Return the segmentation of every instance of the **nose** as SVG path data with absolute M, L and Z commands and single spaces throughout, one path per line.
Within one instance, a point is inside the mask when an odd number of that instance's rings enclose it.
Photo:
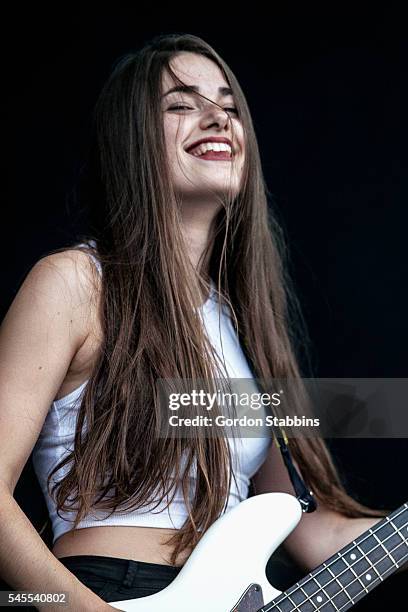
M 202 121 L 202 127 L 207 128 L 216 125 L 222 128 L 229 124 L 230 118 L 228 112 L 218 106 L 214 104 L 211 104 L 209 109 L 204 113 Z

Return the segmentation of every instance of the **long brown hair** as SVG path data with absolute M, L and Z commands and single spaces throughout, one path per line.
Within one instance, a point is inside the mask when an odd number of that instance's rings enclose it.
M 178 83 L 169 61 L 179 52 L 200 53 L 217 64 L 231 87 L 246 141 L 242 186 L 237 196 L 225 195 L 221 211 L 214 217 L 209 247 L 209 276 L 215 281 L 218 294 L 229 304 L 238 336 L 252 365 L 255 378 L 301 378 L 298 353 L 307 335 L 288 272 L 287 248 L 284 234 L 268 203 L 269 193 L 263 177 L 257 141 L 247 101 L 234 74 L 212 47 L 196 35 L 174 34 L 156 37 L 140 50 L 120 59 L 103 89 L 95 108 L 95 137 L 81 193 L 88 216 L 89 232 L 81 234 L 82 241 L 96 240 L 95 254 L 103 266 L 99 305 L 104 336 L 100 352 L 80 406 L 75 434 L 74 450 L 52 470 L 48 480 L 66 464 L 69 468 L 66 474 L 52 489 L 59 510 L 77 512 L 73 529 L 94 508 L 113 511 L 141 508 L 153 499 L 171 501 L 174 482 L 180 482 L 188 511 L 187 521 L 172 538 L 174 564 L 180 552 L 192 550 L 199 538 L 224 510 L 231 481 L 231 458 L 225 438 L 163 439 L 154 434 L 159 410 L 155 390 L 158 379 L 206 379 L 221 375 L 214 365 L 215 352 L 208 342 L 194 308 L 209 285 L 203 269 L 191 270 L 180 230 L 180 203 L 174 191 L 167 166 L 160 100 L 162 71 L 166 69 Z M 347 516 L 380 515 L 347 496 L 323 439 L 317 438 L 293 438 L 288 442 L 303 475 L 319 501 Z M 195 465 L 196 475 L 192 492 L 189 471 Z

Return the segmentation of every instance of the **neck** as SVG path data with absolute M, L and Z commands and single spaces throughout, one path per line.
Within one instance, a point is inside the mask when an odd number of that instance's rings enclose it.
M 213 203 L 204 204 L 201 202 L 192 204 L 188 206 L 184 205 L 182 209 L 182 231 L 188 255 L 191 263 L 196 270 L 200 270 L 204 275 L 208 274 L 209 261 L 211 254 L 211 248 L 206 253 L 209 243 L 212 223 L 215 215 L 215 207 Z

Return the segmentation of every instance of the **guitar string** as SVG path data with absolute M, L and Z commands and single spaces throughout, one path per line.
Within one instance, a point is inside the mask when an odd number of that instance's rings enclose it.
M 372 529 L 370 534 L 366 536 L 360 541 L 356 545 L 350 544 L 348 548 L 344 552 L 340 558 L 339 556 L 316 573 L 311 572 L 308 576 L 311 576 L 303 584 L 309 582 L 321 573 L 332 566 L 340 559 L 341 559 L 351 550 L 362 544 L 366 540 L 385 527 L 390 522 L 387 522 L 381 525 L 378 525 Z M 326 586 L 334 582 L 339 577 L 355 565 L 360 562 L 362 558 L 367 558 L 365 553 L 361 553 L 362 557 L 351 564 L 346 563 L 349 566 L 334 578 L 325 584 Z M 398 533 L 402 539 L 404 536 L 398 532 L 408 526 L 408 522 L 402 525 L 398 528 L 393 527 L 396 531 L 383 540 L 381 541 L 384 542 Z M 296 583 L 292 589 L 287 591 L 284 593 L 285 597 L 289 597 L 295 591 L 302 587 L 301 583 Z M 398 545 L 388 552 L 391 553 L 403 546 L 408 544 L 408 539 L 406 540 L 402 540 Z M 369 564 L 375 569 L 376 564 L 379 563 L 390 555 L 387 553 L 377 561 Z M 403 509 L 390 520 L 388 516 L 389 521 L 394 520 L 403 513 L 405 512 L 408 507 L 406 503 Z M 381 547 L 381 543 L 379 543 L 368 552 L 370 553 Z M 314 597 L 317 592 L 315 592 L 312 596 L 308 596 L 302 603 L 302 604 Z M 272 608 L 262 608 L 263 612 L 267 612 Z M 349 586 L 358 580 L 358 578 L 350 582 L 347 586 Z M 401 558 L 404 559 L 407 555 Z M 316 607 L 316 610 L 321 609 Z M 400 563 L 401 559 L 397 562 Z M 342 585 L 343 589 L 346 588 Z M 376 580 L 380 579 L 376 577 Z M 283 597 L 281 601 L 285 599 Z M 314 605 L 314 602 L 310 602 Z M 298 607 L 293 609 L 299 609 Z
M 306 595 L 306 599 L 299 604 L 301 605 L 309 600 L 315 608 L 317 610 L 321 609 L 310 599 L 316 597 L 320 590 L 324 591 L 324 588 L 330 584 L 336 581 L 336 579 L 355 565 L 363 558 L 366 558 L 366 554 L 362 553 L 362 557 L 354 562 L 353 564 L 346 564 L 349 566 L 334 578 L 328 582 L 323 586 L 319 585 L 320 588 L 311 595 Z M 284 597 L 278 602 L 270 602 L 275 605 L 279 605 L 286 597 L 290 597 L 290 595 L 300 588 L 302 588 L 302 584 L 296 583 L 291 591 L 287 591 L 283 593 Z M 305 582 L 309 582 L 316 576 L 326 569 L 327 569 L 331 566 L 327 565 L 321 570 L 315 574 L 311 573 L 309 579 Z M 375 569 L 374 567 L 390 555 L 386 554 L 374 563 L 370 563 L 371 567 Z M 390 553 L 407 544 L 405 541 L 401 541 L 398 545 L 391 550 Z M 345 586 L 340 584 L 343 591 L 347 587 L 359 580 L 359 576 Z M 369 551 L 372 552 L 382 546 L 379 544 Z M 385 542 L 396 534 L 392 534 L 382 541 Z M 399 563 L 408 556 L 408 552 L 406 555 L 401 558 L 398 562 Z M 378 574 L 374 580 L 382 580 Z M 407 523 L 403 525 L 402 524 L 401 528 L 407 527 L 408 523 Z M 338 560 L 343 558 L 339 556 L 333 563 L 338 561 Z M 367 568 L 361 575 L 361 576 L 369 570 L 370 568 Z M 338 595 L 341 591 L 333 595 L 332 599 Z M 263 608 L 264 612 L 268 612 L 269 608 Z M 370 582 L 368 586 L 371 586 L 375 582 Z M 387 568 L 386 572 L 387 571 L 396 565 L 394 564 L 391 568 Z M 352 550 L 355 546 L 351 546 L 349 550 Z M 327 601 L 322 603 L 323 605 L 328 602 Z M 294 610 L 299 608 L 295 607 Z M 401 533 L 401 537 L 403 537 Z
M 324 591 L 324 587 L 319 587 L 321 588 L 312 595 L 308 597 L 299 604 L 300 606 L 308 602 L 309 602 L 314 606 L 314 610 L 317 611 L 321 610 L 325 605 L 332 604 L 337 612 L 339 612 L 349 605 L 354 605 L 358 600 L 357 598 L 365 591 L 363 590 L 354 597 L 354 601 L 348 601 L 340 607 L 337 607 L 332 601 L 341 591 L 330 597 L 326 601 L 320 602 L 317 604 L 311 600 L 312 597 L 316 597 L 320 591 Z M 262 607 L 259 612 L 268 612 L 275 607 L 278 611 L 282 612 L 279 607 L 279 604 L 283 602 L 284 598 L 280 601 L 275 603 L 273 600 L 271 603 L 271 607 Z M 372 591 L 375 584 L 381 579 L 377 575 L 374 580 L 367 585 L 371 587 Z M 290 603 L 296 606 L 292 610 L 287 612 L 292 612 L 295 610 L 301 610 L 291 599 Z M 390 566 L 382 574 L 383 577 L 394 566 Z M 408 557 L 408 553 L 399 560 L 399 563 Z M 384 555 L 378 562 L 378 563 L 388 556 Z M 347 587 L 350 585 L 357 580 L 354 580 L 348 584 Z M 403 544 L 403 543 L 394 548 L 393 551 Z M 342 590 L 346 590 L 346 587 L 342 586 Z M 371 565 L 375 567 L 376 563 Z M 326 583 L 326 586 L 331 583 Z
M 306 596 L 306 598 L 298 605 L 302 605 L 305 603 L 309 602 L 313 605 L 315 610 L 321 609 L 321 606 L 317 605 L 312 599 L 318 595 L 320 591 L 323 591 L 325 595 L 328 599 L 322 603 L 323 606 L 327 604 L 327 603 L 331 603 L 334 598 L 340 593 L 352 584 L 358 581 L 360 582 L 358 577 L 350 582 L 346 585 L 342 585 L 340 582 L 341 590 L 332 596 L 328 596 L 324 591 L 325 587 L 334 582 L 338 576 L 340 576 L 346 571 L 362 559 L 358 559 L 354 564 L 350 564 L 348 568 L 339 574 L 339 575 L 328 582 L 323 586 L 319 585 L 319 589 L 311 595 L 307 595 L 302 588 L 301 589 Z M 290 599 L 290 595 L 294 593 L 294 591 L 302 587 L 297 582 L 295 586 L 291 593 L 287 592 L 283 593 L 284 597 L 279 601 L 275 601 L 271 602 L 272 606 L 271 608 L 261 608 L 263 612 L 267 612 L 281 603 L 287 598 L 289 598 L 291 603 L 296 606 L 293 610 L 299 609 L 295 603 Z M 363 573 L 367 572 L 371 569 L 375 569 L 375 566 L 388 557 L 388 553 L 383 556 L 374 563 L 371 563 L 371 568 L 367 568 Z M 381 580 L 381 578 L 378 574 L 375 578 L 374 582 L 370 582 L 367 587 L 374 585 L 378 580 Z M 393 552 L 405 544 L 405 542 L 401 542 L 389 552 Z M 396 565 L 392 565 L 384 571 L 382 575 L 383 575 Z M 408 555 L 408 553 L 402 557 L 398 562 L 399 563 L 405 559 Z M 366 589 L 362 589 L 364 590 L 359 593 L 354 597 L 358 597 Z M 351 602 L 354 606 L 351 596 L 347 593 L 350 598 Z M 373 548 L 371 552 L 381 545 L 377 545 L 377 546 Z M 344 605 L 340 608 L 337 609 L 340 610 L 344 608 Z M 345 605 L 349 604 L 350 602 L 349 600 Z M 365 557 L 364 553 L 361 558 Z M 330 566 L 328 566 L 322 570 L 326 569 Z M 385 541 L 389 538 L 387 538 L 383 541 Z M 312 580 L 314 577 L 312 575 Z M 341 559 L 341 557 L 338 558 Z
M 339 608 L 338 607 L 338 612 L 339 612 L 344 609 L 351 603 L 354 605 L 354 603 L 358 601 L 358 599 L 357 598 L 365 591 L 362 591 L 356 595 L 354 599 L 355 599 L 355 602 L 353 603 L 350 601 L 346 602 L 344 605 Z M 370 582 L 369 586 L 372 586 L 371 590 L 373 590 L 374 586 L 379 580 L 381 581 L 380 577 L 376 576 L 373 582 Z M 382 574 L 382 576 L 386 576 L 384 575 L 391 569 L 393 569 L 393 566 L 391 566 L 385 570 Z M 408 553 L 407 552 L 399 561 L 399 563 L 408 557 Z M 403 544 L 404 543 L 401 543 L 390 552 L 392 552 L 397 548 Z M 378 562 L 378 563 L 388 556 L 384 555 Z M 321 610 L 323 606 L 319 606 L 316 610 Z M 330 599 L 327 603 L 331 603 Z
M 355 548 L 360 546 L 363 542 L 376 533 L 385 527 L 389 522 L 370 530 L 373 532 L 366 536 L 357 544 L 352 543 L 348 545 L 348 549 L 345 550 L 341 557 L 338 557 L 331 562 L 330 564 L 326 564 L 319 572 L 315 573 L 312 572 L 308 574 L 312 580 L 313 579 L 325 570 L 330 568 L 335 563 L 340 559 L 344 557 L 348 552 Z M 392 552 L 401 546 L 408 544 L 408 539 L 404 540 L 404 536 L 398 532 L 408 526 L 408 522 L 400 526 L 400 528 L 393 528 L 397 530 L 381 542 L 386 542 L 390 538 L 399 533 L 402 540 L 396 547 L 388 552 Z M 357 564 L 363 558 L 367 559 L 367 555 L 363 552 L 360 551 L 362 556 L 361 558 L 356 560 L 354 563 L 350 564 L 347 563 L 348 567 L 339 574 L 332 580 L 325 585 L 332 583 L 338 576 L 340 576 L 350 568 Z M 371 566 L 375 567 L 375 564 L 378 563 L 390 555 L 387 553 L 376 562 L 374 563 L 369 562 Z M 377 549 L 381 547 L 381 543 L 379 543 L 368 552 L 370 553 Z M 402 514 L 406 510 L 404 509 L 394 516 L 392 520 L 393 520 Z M 293 592 L 294 588 L 292 591 L 288 592 L 289 596 Z M 309 578 L 305 583 L 310 581 Z M 408 507 L 405 503 L 404 506 Z M 355 538 L 357 539 L 352 542 L 354 542 L 359 538 Z

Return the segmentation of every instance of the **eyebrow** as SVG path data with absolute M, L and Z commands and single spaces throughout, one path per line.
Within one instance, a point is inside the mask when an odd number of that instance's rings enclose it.
M 196 85 L 183 85 L 177 86 L 172 88 L 165 93 L 162 97 L 163 98 L 169 94 L 175 92 L 191 93 L 195 93 L 199 92 L 199 87 Z M 229 87 L 218 87 L 218 93 L 224 96 L 233 95 L 233 90 Z

